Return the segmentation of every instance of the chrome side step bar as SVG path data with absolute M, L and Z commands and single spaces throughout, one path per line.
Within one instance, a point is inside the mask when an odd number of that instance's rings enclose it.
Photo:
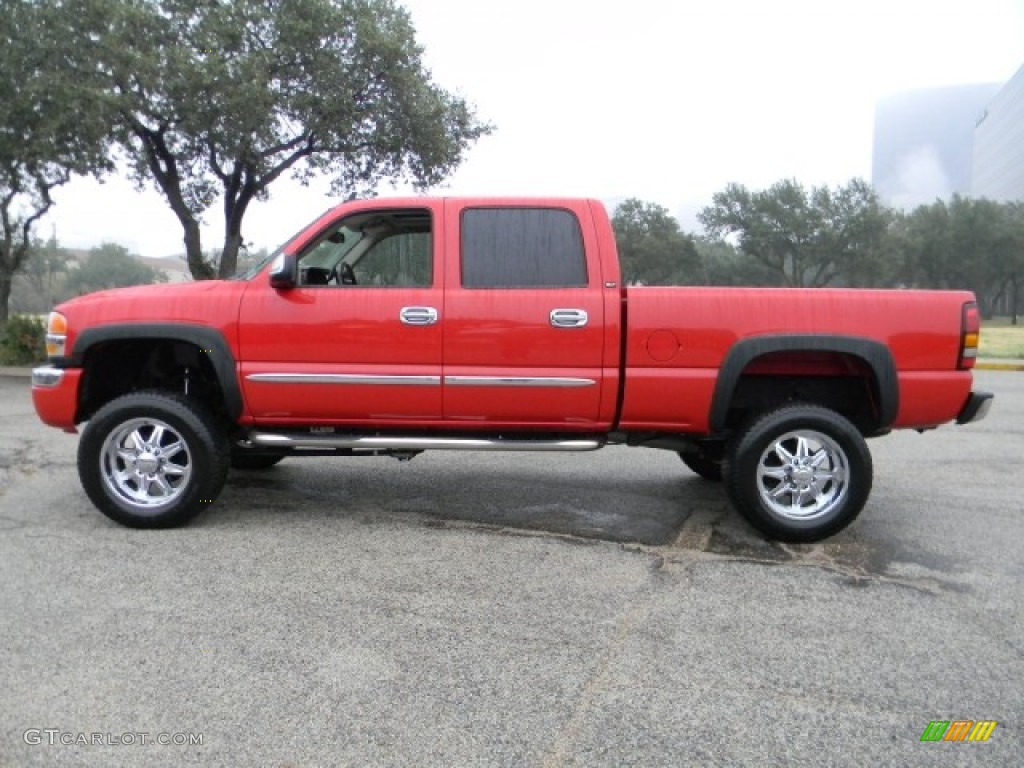
M 443 450 L 556 452 L 589 451 L 600 449 L 604 445 L 604 441 L 593 439 L 563 439 L 559 440 L 543 439 L 502 439 L 446 437 L 360 436 L 305 436 L 255 432 L 248 435 L 248 441 L 254 445 L 267 448 L 345 449 L 375 451 L 389 450 L 402 451 Z

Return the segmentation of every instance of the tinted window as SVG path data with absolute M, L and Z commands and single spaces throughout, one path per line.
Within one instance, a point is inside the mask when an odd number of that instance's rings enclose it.
M 463 212 L 461 225 L 462 271 L 462 286 L 469 288 L 568 287 L 587 286 L 587 273 L 581 233 L 576 217 L 568 211 L 548 209 L 509 208 L 505 209 L 470 209 Z

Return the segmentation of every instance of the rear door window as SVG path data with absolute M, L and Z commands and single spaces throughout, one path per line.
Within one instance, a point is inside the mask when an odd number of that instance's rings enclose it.
M 495 289 L 506 288 L 562 288 L 587 286 L 588 278 L 581 230 L 575 214 L 565 210 L 541 208 L 479 208 L 464 210 L 461 221 L 461 252 L 462 286 L 466 288 Z

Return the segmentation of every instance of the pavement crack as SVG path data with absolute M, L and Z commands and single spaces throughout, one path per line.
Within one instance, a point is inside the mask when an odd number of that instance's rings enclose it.
M 793 567 L 818 569 L 844 578 L 844 584 L 855 587 L 862 587 L 872 583 L 883 584 L 899 587 L 934 596 L 943 592 L 948 587 L 938 580 L 930 578 L 913 579 L 873 573 L 862 568 L 837 562 L 825 556 L 798 557 L 782 561 L 773 558 L 741 555 L 725 555 L 712 552 L 687 552 L 667 557 L 669 563 L 690 564 L 702 562 L 718 562 L 760 565 L 774 567 Z
M 698 551 L 708 551 L 716 525 L 725 517 L 721 512 L 702 510 L 689 516 L 680 527 L 672 545 L 674 548 Z
M 13 530 L 28 527 L 28 522 L 9 517 L 4 515 L 0 515 L 0 532 L 12 531 Z
M 570 749 L 577 739 L 587 717 L 591 710 L 598 695 L 606 689 L 612 664 L 622 653 L 628 637 L 635 627 L 646 619 L 651 610 L 651 599 L 645 599 L 623 614 L 617 622 L 614 634 L 598 660 L 593 671 L 581 690 L 571 715 L 561 728 L 542 762 L 543 768 L 557 768 L 564 765 Z

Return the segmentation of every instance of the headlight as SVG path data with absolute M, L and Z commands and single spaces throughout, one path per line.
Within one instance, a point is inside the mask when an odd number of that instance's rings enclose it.
M 67 334 L 67 321 L 64 315 L 58 312 L 51 312 L 48 317 L 46 337 L 46 349 L 48 357 L 56 357 L 63 356 L 65 353 Z

